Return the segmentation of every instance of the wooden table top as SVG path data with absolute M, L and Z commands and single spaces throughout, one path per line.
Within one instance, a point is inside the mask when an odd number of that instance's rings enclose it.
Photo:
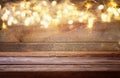
M 64 72 L 69 71 L 120 71 L 120 52 L 111 51 L 107 52 L 109 51 L 41 51 L 37 52 L 0 52 L 0 72 L 47 72 L 60 71 Z

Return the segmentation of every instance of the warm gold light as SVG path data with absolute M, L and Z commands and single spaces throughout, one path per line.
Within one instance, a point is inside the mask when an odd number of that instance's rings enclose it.
M 88 21 L 88 28 L 90 28 L 90 30 L 93 26 L 95 18 L 89 18 Z
M 20 15 L 22 13 L 20 11 L 16 11 L 15 13 L 16 15 Z
M 74 21 L 73 20 L 69 20 L 68 23 L 69 25 L 70 23 L 70 25 L 74 23 Z
M 81 18 L 79 18 L 79 22 L 82 23 L 84 20 Z
M 24 13 L 23 11 L 21 14 L 22 17 L 25 17 L 26 15 L 25 11 Z
M 113 0 L 110 0 L 109 5 L 111 7 L 115 7 L 113 8 L 117 7 L 118 4 Z
M 86 9 L 81 9 L 81 10 L 68 0 L 64 1 L 60 3 L 58 3 L 55 0 L 50 3 L 48 0 L 30 0 L 28 1 L 24 0 L 24 1 L 13 3 L 8 4 L 0 10 L 1 17 L 2 21 L 4 21 L 7 26 L 11 26 L 15 24 L 16 25 L 20 25 L 18 24 L 25 26 L 36 26 L 34 25 L 41 26 L 43 28 L 55 27 L 59 26 L 61 24 L 65 24 L 70 25 L 74 24 L 74 22 L 84 23 L 87 24 L 88 28 L 92 28 L 94 24 L 94 22 L 100 20 L 102 22 L 111 22 L 112 20 L 116 20 L 120 19 L 120 8 L 117 8 L 118 4 L 114 0 L 110 0 L 108 3 L 108 5 L 101 4 L 96 7 L 96 9 L 94 9 L 92 8 L 94 3 L 86 2 L 85 6 L 86 8 Z M 87 11 L 86 10 L 87 8 Z M 97 13 L 99 14 L 96 14 Z
M 99 5 L 98 8 L 99 10 L 103 10 L 104 9 L 104 5 Z
M 47 1 L 42 1 L 42 3 L 45 7 L 46 6 L 48 5 Z
M 85 7 L 88 9 L 90 9 L 92 6 L 92 4 L 90 3 L 86 3 Z
M 57 1 L 52 1 L 51 5 L 52 3 L 52 6 L 56 6 L 57 5 Z
M 118 8 L 118 12 L 120 13 L 120 8 Z
M 114 8 L 109 7 L 107 10 L 109 15 L 113 16 L 114 14 L 115 17 L 119 17 L 120 14 L 118 10 L 120 9 Z
M 8 20 L 7 24 L 9 25 L 7 26 L 11 26 L 13 23 L 14 19 L 15 18 L 11 16 Z
M 15 18 L 13 21 L 13 24 L 18 24 L 18 22 Z
M 21 9 L 25 8 L 25 3 L 23 2 L 22 1 L 20 5 Z
M 48 24 L 46 21 L 41 21 L 41 24 L 45 27 L 43 28 L 48 28 L 49 25 Z
M 110 22 L 111 20 L 111 16 L 110 16 L 105 13 L 104 13 L 102 14 L 101 15 L 101 20 L 104 22 Z
M 26 18 L 24 24 L 26 25 L 24 26 L 29 26 L 31 21 L 30 18 Z
M 2 7 L 0 4 L 0 11 Z
M 12 9 L 12 11 L 15 11 L 16 10 L 16 6 L 13 6 Z
M 2 29 L 7 29 L 7 26 L 3 21 L 2 25 Z

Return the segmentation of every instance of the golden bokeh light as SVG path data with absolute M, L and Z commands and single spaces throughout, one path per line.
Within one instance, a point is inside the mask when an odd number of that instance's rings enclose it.
M 98 8 L 99 10 L 103 10 L 104 9 L 104 5 L 99 5 Z
M 77 6 L 68 0 L 64 1 L 60 3 L 56 2 L 58 1 L 54 1 L 50 2 L 49 0 L 32 0 L 28 1 L 24 0 L 19 2 L 11 3 L 6 4 L 2 9 L 0 4 L 0 8 L 1 16 L 2 21 L 4 21 L 3 25 L 3 29 L 6 29 L 7 26 L 11 26 L 14 25 L 18 26 L 20 25 L 29 27 L 30 26 L 41 26 L 43 28 L 56 27 L 62 24 L 67 24 L 68 26 L 74 24 L 76 22 L 80 23 L 84 23 L 88 26 L 87 27 L 91 29 L 96 21 L 107 22 L 111 22 L 113 20 L 120 20 L 120 8 L 117 8 L 118 4 L 118 3 L 113 0 L 110 0 L 106 5 L 102 4 L 99 4 L 95 6 L 94 7 L 93 3 L 87 2 L 85 4 L 85 9 L 80 10 Z M 95 11 L 93 12 L 91 12 L 91 9 Z M 91 8 L 93 7 L 96 8 L 96 9 Z M 97 13 L 99 14 L 94 14 Z M 87 8 L 87 12 L 86 10 Z
M 7 26 L 3 21 L 2 25 L 2 29 L 7 29 Z

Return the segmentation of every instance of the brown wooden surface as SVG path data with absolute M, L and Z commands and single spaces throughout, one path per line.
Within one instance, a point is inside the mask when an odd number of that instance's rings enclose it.
M 23 52 L 25 51 L 29 52 L 33 51 L 31 52 L 38 51 L 116 51 L 120 52 L 120 46 L 119 42 L 84 42 L 68 43 L 57 43 L 53 42 L 55 43 L 0 43 L 0 51 L 4 52 L 8 51 L 9 52 Z
M 56 57 L 54 56 L 58 57 L 56 56 L 61 57 L 59 56 L 68 57 L 73 57 L 71 56 L 76 57 L 78 57 L 83 56 L 81 57 L 87 56 L 91 56 L 91 57 L 95 56 L 98 57 L 102 56 L 109 57 L 120 57 L 120 52 L 116 51 L 38 51 L 34 52 L 0 52 L 0 56 L 5 57 L 14 56 L 12 57 L 17 56 L 15 57 L 19 56 L 17 57 L 23 57 L 21 56 L 26 57 L 30 56 L 35 57 L 35 56 L 42 57 L 40 56 L 45 57 L 53 57 L 51 56 Z
M 61 72 L 70 71 L 120 71 L 120 54 L 119 52 L 111 51 L 110 52 L 104 51 L 71 51 L 41 51 L 37 52 L 0 52 L 0 72 L 22 72 L 41 72 L 39 71 L 43 72 L 48 71 L 46 72 L 57 71 L 63 71 Z

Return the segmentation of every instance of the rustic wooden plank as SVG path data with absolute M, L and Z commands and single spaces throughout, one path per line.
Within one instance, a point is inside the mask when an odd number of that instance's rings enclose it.
M 74 65 L 85 64 L 83 65 L 88 64 L 93 64 L 104 65 L 108 64 L 113 65 L 118 64 L 116 65 L 120 65 L 120 57 L 0 57 L 0 65 L 57 65 L 61 64 L 66 65 Z
M 0 51 L 5 51 L 3 52 L 7 51 L 12 52 L 18 51 L 16 52 L 20 51 L 18 52 L 26 51 L 30 52 L 31 51 L 120 51 L 120 46 L 119 42 L 81 42 L 79 43 L 0 43 Z
M 41 51 L 37 52 L 0 52 L 0 72 L 26 72 L 30 71 L 34 72 L 40 71 L 38 72 L 51 71 L 120 71 L 120 52 L 114 51 L 109 51 L 111 52 L 105 51 L 66 51 Z
M 26 57 L 24 56 L 34 56 L 32 57 L 39 56 L 39 57 L 43 56 L 41 57 L 46 56 L 44 57 L 50 56 L 48 57 L 55 56 L 59 56 L 57 57 L 62 56 L 66 56 L 70 57 L 74 56 L 75 57 L 80 57 L 78 56 L 82 57 L 89 56 L 93 57 L 91 56 L 95 57 L 94 56 L 98 57 L 102 56 L 107 57 L 120 57 L 120 52 L 116 51 L 38 51 L 40 52 L 36 51 L 38 52 L 0 52 L 0 57 L 3 56 L 1 57 L 14 56 L 18 56 L 18 57 L 22 56 Z
M 77 71 L 75 72 L 80 71 L 95 71 L 93 72 L 98 71 L 110 71 L 108 72 L 113 71 L 120 71 L 120 66 L 118 65 L 84 65 L 80 64 L 82 65 L 0 65 L 0 72 L 12 72 L 10 71 L 15 72 L 46 72 L 59 71 L 59 72 L 62 71 L 63 72 L 70 71 L 68 72 L 73 71 Z

